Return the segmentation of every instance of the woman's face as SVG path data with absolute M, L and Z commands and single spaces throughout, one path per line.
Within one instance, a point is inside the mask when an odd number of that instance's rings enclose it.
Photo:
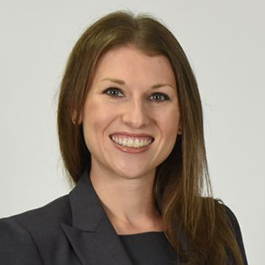
M 156 167 L 168 157 L 174 146 L 179 128 L 180 114 L 175 77 L 171 66 L 167 58 L 161 55 L 152 57 L 145 55 L 132 46 L 123 46 L 108 51 L 99 61 L 93 81 L 87 96 L 82 116 L 84 138 L 91 155 L 91 169 L 93 174 L 107 174 L 111 176 L 119 176 L 125 178 L 140 178 L 151 174 L 154 175 Z

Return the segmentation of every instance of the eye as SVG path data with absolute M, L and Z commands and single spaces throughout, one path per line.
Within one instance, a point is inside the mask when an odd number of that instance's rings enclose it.
M 169 96 L 163 93 L 155 93 L 151 95 L 151 99 L 153 96 L 153 100 L 158 102 L 162 102 L 165 101 L 170 100 Z
M 122 93 L 120 89 L 115 87 L 111 87 L 106 89 L 102 92 L 105 94 L 109 95 L 111 97 L 123 97 Z

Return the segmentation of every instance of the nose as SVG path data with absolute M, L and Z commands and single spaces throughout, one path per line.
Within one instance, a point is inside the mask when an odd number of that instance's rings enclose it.
M 149 115 L 148 111 L 146 107 L 141 100 L 137 99 L 134 99 L 136 100 L 127 103 L 124 110 L 122 117 L 123 122 L 129 126 L 133 128 L 141 128 L 145 126 L 149 123 Z

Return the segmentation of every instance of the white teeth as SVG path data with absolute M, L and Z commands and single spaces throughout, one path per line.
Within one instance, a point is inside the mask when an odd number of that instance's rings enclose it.
M 136 148 L 140 148 L 148 145 L 153 141 L 151 140 L 141 139 L 129 138 L 121 138 L 113 136 L 111 136 L 111 139 L 118 144 L 124 146 L 132 147 Z

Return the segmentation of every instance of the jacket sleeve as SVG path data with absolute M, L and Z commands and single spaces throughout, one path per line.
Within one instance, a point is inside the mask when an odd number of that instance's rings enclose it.
M 43 265 L 39 252 L 35 243 L 32 237 L 28 231 L 13 217 L 6 218 L 0 219 L 0 264 L 11 265 Z
M 244 265 L 248 265 L 248 264 L 245 251 L 242 235 L 238 220 L 237 219 L 235 215 L 230 208 L 226 206 L 226 211 L 231 221 L 236 238 L 241 252 L 244 264 Z

